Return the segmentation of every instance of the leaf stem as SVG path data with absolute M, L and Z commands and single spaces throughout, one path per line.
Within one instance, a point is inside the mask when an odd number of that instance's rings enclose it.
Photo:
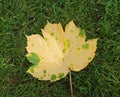
M 70 85 L 71 97 L 74 97 L 73 93 L 72 80 L 71 69 L 69 73 L 70 79 Z

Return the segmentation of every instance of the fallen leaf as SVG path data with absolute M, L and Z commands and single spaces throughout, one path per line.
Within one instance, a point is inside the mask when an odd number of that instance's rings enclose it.
M 40 80 L 50 80 L 51 82 L 59 80 L 63 78 L 68 74 L 70 70 L 76 71 L 77 72 L 85 68 L 93 59 L 95 55 L 96 48 L 97 42 L 98 39 L 94 39 L 86 41 L 85 39 L 86 37 L 85 32 L 86 31 L 82 29 L 77 27 L 76 26 L 73 21 L 71 21 L 66 25 L 65 32 L 63 29 L 60 23 L 58 24 L 52 24 L 48 22 L 44 29 L 41 30 L 43 35 L 43 37 L 38 34 L 34 34 L 30 36 L 27 36 L 27 46 L 26 48 L 28 53 L 26 56 L 30 63 L 31 62 L 33 64 L 28 70 L 27 72 L 31 74 L 34 77 L 39 79 Z

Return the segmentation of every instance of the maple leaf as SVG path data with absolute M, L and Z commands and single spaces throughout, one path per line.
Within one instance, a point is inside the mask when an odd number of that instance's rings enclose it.
M 38 34 L 34 34 L 30 36 L 27 36 L 27 46 L 26 48 L 28 53 L 26 56 L 29 61 L 30 62 L 34 65 L 30 67 L 27 72 L 31 74 L 34 77 L 39 79 L 40 80 L 50 80 L 51 82 L 59 80 L 63 78 L 68 74 L 70 70 L 77 71 L 79 71 L 86 67 L 93 59 L 95 55 L 96 48 L 97 42 L 98 39 L 94 39 L 86 41 L 85 38 L 86 38 L 85 31 L 80 28 L 76 27 L 76 26 L 73 21 L 71 21 L 66 25 L 65 32 L 63 29 L 60 23 L 58 24 L 52 24 L 48 22 L 44 29 L 42 29 L 42 33 L 43 37 Z

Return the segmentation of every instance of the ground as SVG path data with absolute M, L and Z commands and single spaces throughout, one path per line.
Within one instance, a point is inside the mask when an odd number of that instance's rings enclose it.
M 85 29 L 88 39 L 95 38 L 99 38 L 98 44 L 98 48 L 96 52 L 96 55 L 94 59 L 87 68 L 77 73 L 72 71 L 73 85 L 74 93 L 75 97 L 120 97 L 120 38 L 120 0 L 0 0 L 0 97 L 70 97 L 69 80 L 69 76 L 59 81 L 52 83 L 48 81 L 40 81 L 34 78 L 30 75 L 26 73 L 27 69 L 32 65 L 28 61 L 25 56 L 27 53 L 25 49 L 26 45 L 26 39 L 25 35 L 37 34 L 41 34 L 41 30 L 47 22 L 47 20 L 53 23 L 57 23 L 60 22 L 64 27 L 69 21 L 73 20 L 78 27 Z

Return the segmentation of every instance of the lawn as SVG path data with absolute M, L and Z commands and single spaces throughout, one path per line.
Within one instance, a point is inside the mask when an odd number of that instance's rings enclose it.
M 85 29 L 88 39 L 99 38 L 98 44 L 98 48 L 96 52 L 96 55 L 94 59 L 87 68 L 77 73 L 72 71 L 73 84 L 74 94 L 75 97 L 120 97 L 120 8 L 119 3 L 120 5 L 120 0 L 0 0 L 0 97 L 70 97 L 69 76 L 59 81 L 52 83 L 48 81 L 40 81 L 34 78 L 29 74 L 26 73 L 27 69 L 32 65 L 28 61 L 25 56 L 27 53 L 25 49 L 26 45 L 26 39 L 25 35 L 37 34 L 41 34 L 41 29 L 44 27 L 48 19 L 52 23 L 56 23 L 60 22 L 64 27 L 69 21 L 73 20 L 78 27 Z

